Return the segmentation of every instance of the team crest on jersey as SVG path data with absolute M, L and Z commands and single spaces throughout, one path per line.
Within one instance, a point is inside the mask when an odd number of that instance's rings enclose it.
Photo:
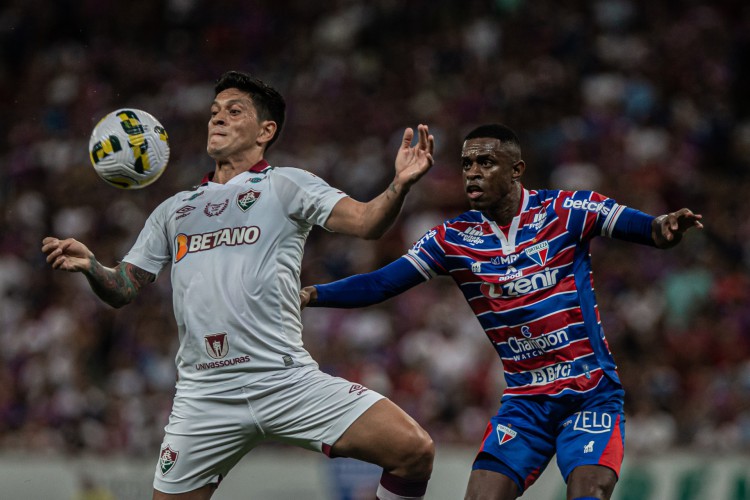
M 220 359 L 225 357 L 228 353 L 229 349 L 229 345 L 226 333 L 216 333 L 210 334 L 204 336 L 206 350 L 209 356 L 214 359 Z
M 513 430 L 509 427 L 501 424 L 498 424 L 496 428 L 499 443 L 497 444 L 501 445 L 507 442 L 516 437 L 517 432 Z
M 252 189 L 238 195 L 237 202 L 238 206 L 244 211 L 246 211 L 253 206 L 260 197 L 261 193 Z
M 217 203 L 215 204 L 210 202 L 205 206 L 204 211 L 205 215 L 210 217 L 217 216 L 223 213 L 227 207 L 230 199 L 225 199 L 225 201 L 221 203 Z
M 168 443 L 161 450 L 159 461 L 159 465 L 161 472 L 163 476 L 167 474 L 171 470 L 172 470 L 178 458 L 179 452 L 172 449 Z
M 549 245 L 547 241 L 543 241 L 530 247 L 525 250 L 526 255 L 530 257 L 534 262 L 540 266 L 544 266 L 546 264 L 548 252 Z

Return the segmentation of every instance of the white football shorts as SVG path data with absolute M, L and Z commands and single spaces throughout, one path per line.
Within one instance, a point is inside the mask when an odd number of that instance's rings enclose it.
M 196 395 L 179 393 L 175 396 L 155 472 L 154 489 L 169 494 L 184 493 L 221 480 L 243 456 L 263 441 L 278 441 L 311 450 L 326 453 L 353 422 L 384 396 L 361 385 L 323 373 L 315 365 L 278 371 L 248 386 L 210 395 Z

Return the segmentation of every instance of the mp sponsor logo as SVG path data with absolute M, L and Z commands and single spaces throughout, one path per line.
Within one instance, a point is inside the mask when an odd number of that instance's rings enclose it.
M 605 216 L 609 214 L 612 208 L 605 206 L 604 202 L 595 202 L 588 200 L 574 200 L 570 197 L 563 200 L 563 208 L 569 209 L 582 210 L 599 213 Z
M 528 326 L 522 326 L 521 331 L 523 338 L 514 337 L 510 337 L 507 342 L 508 346 L 514 354 L 513 359 L 515 361 L 523 360 L 542 355 L 547 351 L 569 343 L 567 331 L 563 329 L 554 332 L 544 333 L 534 338 Z
M 507 283 L 483 283 L 480 287 L 481 293 L 486 297 L 491 299 L 503 297 L 514 297 L 551 287 L 557 284 L 558 280 L 559 269 L 551 269 L 547 268 L 542 272 L 523 278 L 519 277 L 522 273 L 518 270 L 518 277 L 513 276 L 514 280 Z
M 507 256 L 496 256 L 491 258 L 490 262 L 494 265 L 505 265 L 514 263 L 519 257 L 519 254 L 512 254 Z
M 507 442 L 516 437 L 517 432 L 509 427 L 498 423 L 496 429 L 499 445 L 501 445 Z
M 530 371 L 531 379 L 531 385 L 543 385 L 551 383 L 559 379 L 569 377 L 572 371 L 572 363 L 558 363 L 558 364 L 547 366 L 543 368 Z
M 181 261 L 187 254 L 192 253 L 206 251 L 223 246 L 251 245 L 257 242 L 261 233 L 260 229 L 256 226 L 244 226 L 233 228 L 224 228 L 210 232 L 190 235 L 182 233 L 175 236 L 175 263 Z
M 612 430 L 613 422 L 612 414 L 593 411 L 581 411 L 575 414 L 574 426 L 574 430 L 596 434 L 609 432 Z

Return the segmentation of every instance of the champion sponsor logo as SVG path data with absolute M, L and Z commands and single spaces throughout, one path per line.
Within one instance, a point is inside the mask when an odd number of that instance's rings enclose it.
M 574 200 L 568 196 L 563 202 L 562 208 L 578 210 L 584 210 L 586 211 L 600 213 L 605 216 L 611 211 L 610 207 L 605 206 L 604 202 L 595 202 L 588 200 Z
M 189 205 L 187 205 L 182 207 L 176 211 L 177 216 L 176 219 L 180 219 L 185 217 L 189 215 L 196 207 Z
M 537 264 L 540 266 L 546 265 L 549 246 L 549 244 L 547 241 L 543 241 L 530 247 L 525 250 L 525 254 L 533 260 Z
M 369 390 L 368 388 L 360 384 L 352 384 L 352 385 L 349 390 L 349 393 L 355 393 L 358 395 L 360 395 Z
M 210 217 L 217 216 L 223 213 L 227 207 L 229 203 L 229 199 L 227 199 L 223 202 L 219 203 L 209 203 L 205 206 L 204 211 L 205 215 Z
M 508 346 L 514 354 L 513 359 L 517 361 L 539 356 L 550 350 L 569 343 L 567 331 L 563 329 L 553 332 L 547 333 L 534 337 L 528 326 L 522 326 L 521 331 L 524 338 L 510 337 L 507 342 Z
M 238 206 L 244 211 L 246 211 L 254 205 L 259 198 L 261 194 L 260 192 L 251 189 L 238 195 L 237 202 Z
M 558 364 L 547 366 L 543 368 L 530 371 L 529 373 L 532 379 L 531 385 L 543 385 L 551 383 L 559 379 L 569 377 L 572 371 L 572 363 L 558 363 Z
M 549 270 L 547 267 L 543 272 L 537 273 L 525 278 L 520 278 L 521 271 L 518 271 L 518 280 L 514 275 L 513 280 L 507 283 L 483 283 L 480 287 L 481 293 L 486 297 L 491 299 L 503 297 L 515 297 L 543 289 L 551 287 L 557 284 L 559 271 L 558 269 Z
M 474 262 L 471 264 L 471 268 L 472 272 L 477 273 L 481 272 L 481 263 L 479 262 Z
M 229 344 L 226 333 L 216 333 L 210 334 L 204 336 L 206 350 L 209 356 L 215 359 L 219 359 L 223 358 L 228 354 L 229 348 Z
M 613 426 L 612 414 L 594 411 L 580 411 L 575 414 L 574 426 L 574 430 L 596 434 L 605 433 L 611 431 Z
M 499 445 L 501 445 L 507 442 L 516 437 L 517 432 L 509 427 L 501 424 L 496 425 L 496 431 L 498 439 Z
M 169 444 L 167 444 L 161 448 L 159 460 L 159 467 L 162 475 L 164 476 L 174 468 L 179 455 L 179 451 L 173 450 Z
M 583 451 L 583 453 L 592 453 L 593 451 L 594 446 L 594 442 L 592 439 L 588 444 L 584 446 Z
M 464 241 L 472 245 L 484 243 L 484 240 L 482 237 L 484 234 L 480 225 L 477 225 L 471 228 L 468 228 L 459 234 Z
M 175 263 L 181 261 L 187 254 L 197 252 L 206 251 L 223 246 L 232 246 L 252 244 L 256 243 L 260 236 L 261 230 L 256 226 L 245 226 L 234 228 L 223 228 L 216 231 L 190 235 L 182 233 L 175 236 Z

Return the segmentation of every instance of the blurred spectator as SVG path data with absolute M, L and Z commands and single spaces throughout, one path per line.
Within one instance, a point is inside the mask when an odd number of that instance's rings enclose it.
M 289 115 L 285 130 L 269 159 L 275 165 L 295 164 L 322 175 L 353 196 L 364 199 L 383 189 L 402 128 L 428 122 L 438 141 L 435 168 L 413 191 L 396 226 L 379 242 L 360 242 L 314 231 L 306 248 L 302 283 L 323 282 L 375 268 L 402 254 L 424 230 L 465 204 L 458 185 L 460 138 L 477 123 L 502 121 L 519 131 L 530 172 L 527 187 L 596 189 L 623 202 L 660 214 L 668 206 L 689 206 L 704 214 L 706 230 L 675 250 L 662 254 L 599 241 L 593 264 L 606 331 L 628 393 L 629 446 L 646 454 L 680 446 L 719 451 L 750 451 L 750 219 L 742 215 L 750 187 L 750 3 L 737 1 L 645 2 L 637 0 L 556 1 L 488 0 L 457 2 L 341 0 L 327 3 L 283 0 L 259 6 L 258 2 L 182 0 L 137 1 L 124 16 L 108 3 L 13 1 L 0 6 L 0 100 L 4 113 L 0 126 L 0 342 L 0 448 L 41 453 L 147 454 L 159 444 L 172 397 L 176 335 L 168 280 L 160 279 L 125 310 L 113 311 L 97 301 L 83 281 L 62 279 L 43 265 L 40 242 L 45 234 L 73 234 L 96 242 L 97 258 L 112 264 L 129 249 L 149 212 L 167 195 L 195 184 L 211 166 L 205 152 L 206 101 L 213 79 L 228 69 L 250 70 L 273 83 L 288 97 Z M 365 383 L 394 399 L 441 442 L 476 443 L 504 385 L 496 358 L 485 354 L 483 333 L 450 285 L 436 282 L 372 308 L 352 311 L 304 310 L 306 344 L 324 369 Z M 173 158 L 159 182 L 142 191 L 120 192 L 95 177 L 87 159 L 88 133 L 103 115 L 119 106 L 143 107 L 157 116 L 169 132 Z

